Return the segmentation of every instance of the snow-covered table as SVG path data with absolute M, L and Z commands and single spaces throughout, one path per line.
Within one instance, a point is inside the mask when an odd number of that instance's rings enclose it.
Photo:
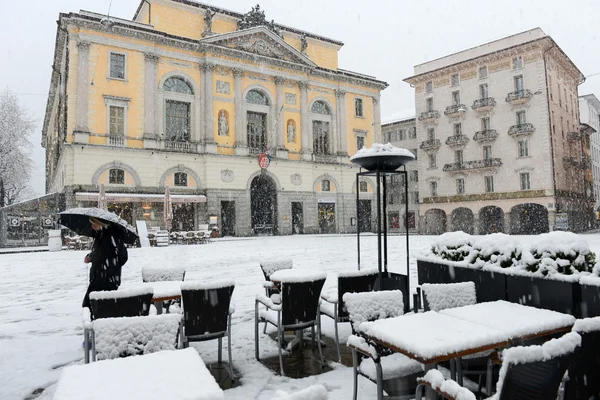
M 223 392 L 209 372 L 201 358 L 195 349 L 189 348 L 184 350 L 164 351 L 147 355 L 95 362 L 90 364 L 70 366 L 64 369 L 57 385 L 54 400 L 124 400 L 133 399 L 156 400 L 216 400 L 225 398 Z M 169 375 L 167 379 L 156 379 L 156 371 L 164 370 L 165 366 L 172 366 L 173 373 Z

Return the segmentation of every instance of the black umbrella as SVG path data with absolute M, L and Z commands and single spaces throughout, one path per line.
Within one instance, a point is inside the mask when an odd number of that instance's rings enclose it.
M 106 210 L 98 208 L 73 208 L 60 213 L 58 223 L 74 231 L 79 235 L 92 236 L 92 227 L 89 218 L 93 217 L 104 222 L 109 223 L 117 229 L 122 232 L 125 243 L 130 244 L 134 244 L 138 236 L 134 228 L 121 218 L 115 214 Z

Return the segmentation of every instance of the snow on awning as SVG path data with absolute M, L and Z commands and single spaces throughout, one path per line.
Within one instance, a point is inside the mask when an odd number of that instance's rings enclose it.
M 164 194 L 125 193 L 106 193 L 105 195 L 107 201 L 116 202 L 130 202 L 143 203 L 150 202 L 154 203 L 159 202 L 164 202 Z M 206 196 L 202 195 L 193 195 L 171 194 L 170 197 L 172 203 L 202 203 L 207 201 Z M 77 201 L 98 201 L 98 193 L 90 192 L 79 192 L 74 194 Z

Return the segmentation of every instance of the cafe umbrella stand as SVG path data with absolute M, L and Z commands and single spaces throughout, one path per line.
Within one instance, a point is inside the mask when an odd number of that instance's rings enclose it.
M 376 178 L 377 226 L 378 278 L 376 283 L 375 290 L 387 290 L 400 289 L 403 293 L 404 311 L 408 312 L 410 308 L 409 249 L 409 233 L 407 220 L 408 212 L 408 178 L 405 164 L 416 159 L 410 151 L 388 144 L 384 145 L 375 143 L 370 149 L 364 148 L 351 157 L 351 162 L 361 167 L 356 176 L 357 263 L 359 271 L 361 266 L 360 227 L 360 178 L 368 176 Z M 404 175 L 405 214 L 406 275 L 395 273 L 388 271 L 388 258 L 387 189 L 388 177 Z

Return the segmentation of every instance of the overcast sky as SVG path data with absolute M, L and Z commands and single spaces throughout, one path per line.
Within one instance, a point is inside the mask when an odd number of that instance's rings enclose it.
M 299 0 L 292 2 L 277 0 L 261 0 L 260 4 L 268 19 L 287 25 L 342 41 L 344 45 L 339 54 L 339 64 L 341 68 L 372 75 L 389 83 L 389 87 L 381 94 L 382 118 L 414 106 L 413 90 L 402 79 L 412 75 L 414 65 L 493 40 L 539 26 L 553 38 L 586 76 L 600 72 L 600 41 L 597 36 L 600 0 L 465 0 L 457 1 L 435 0 L 372 0 L 368 1 L 346 0 Z M 0 88 L 9 87 L 18 94 L 20 99 L 38 122 L 33 139 L 35 168 L 32 180 L 34 194 L 39 195 L 44 193 L 44 152 L 40 145 L 42 124 L 49 84 L 57 22 L 59 12 L 76 12 L 82 9 L 103 13 L 108 11 L 109 0 L 0 0 Z M 139 0 L 113 0 L 111 15 L 131 19 L 140 2 Z M 248 12 L 257 0 L 206 0 L 205 3 L 240 12 Z M 600 95 L 600 74 L 589 78 L 580 88 L 580 94 L 593 93 Z

